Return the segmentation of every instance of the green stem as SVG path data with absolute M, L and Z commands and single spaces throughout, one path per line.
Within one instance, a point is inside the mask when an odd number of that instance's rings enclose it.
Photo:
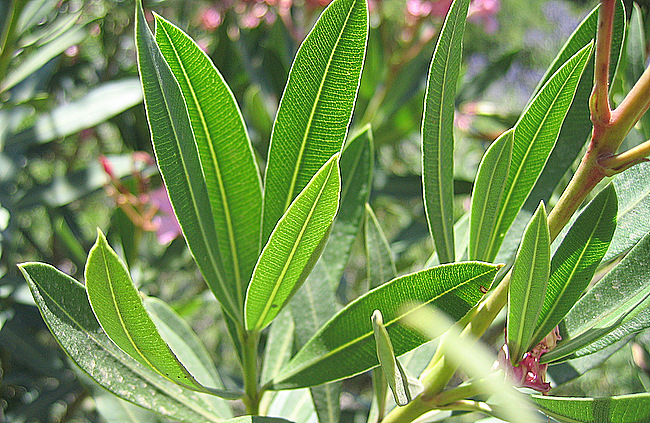
M 0 84 L 4 79 L 15 50 L 15 43 L 18 35 L 16 32 L 19 18 L 22 11 L 27 2 L 26 0 L 15 0 L 10 4 L 7 16 L 10 16 L 9 21 L 5 23 L 5 29 L 1 35 L 0 42 L 0 46 L 1 50 L 0 55 Z M 3 90 L 0 87 L 0 92 Z
M 241 361 L 244 383 L 244 396 L 243 400 L 246 408 L 246 414 L 251 415 L 258 415 L 260 402 L 263 393 L 258 382 L 258 365 L 257 361 L 258 353 L 259 332 L 255 331 L 246 331 L 242 328 L 238 328 L 239 335 L 242 348 L 242 363 Z

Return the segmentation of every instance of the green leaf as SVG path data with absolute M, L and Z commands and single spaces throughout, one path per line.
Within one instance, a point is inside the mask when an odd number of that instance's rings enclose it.
M 217 235 L 209 199 L 208 190 L 204 176 L 185 101 L 176 79 L 159 50 L 154 38 L 146 24 L 141 5 L 139 2 L 136 16 L 136 42 L 138 53 L 138 62 L 144 94 L 146 108 L 154 149 L 160 170 L 171 201 L 191 252 L 209 287 L 221 303 L 224 310 L 237 322 L 242 323 L 242 304 L 237 302 L 237 289 L 233 281 L 226 281 L 223 276 L 223 271 L 220 267 L 220 254 L 218 250 Z
M 366 209 L 364 228 L 367 276 L 370 288 L 374 288 L 396 277 L 397 273 L 395 265 L 389 245 L 384 233 L 370 205 L 366 204 Z
M 98 229 L 98 238 L 89 253 L 84 274 L 88 293 L 88 298 L 94 313 L 108 337 L 119 347 L 134 359 L 166 378 L 185 387 L 207 393 L 213 393 L 230 398 L 239 397 L 217 389 L 209 389 L 198 383 L 177 358 L 163 339 L 145 309 L 140 295 L 133 283 L 126 267 L 109 245 L 102 233 Z
M 395 356 L 392 344 L 389 336 L 383 323 L 383 318 L 380 310 L 375 310 L 372 315 L 371 319 L 376 346 L 377 354 L 381 369 L 386 381 L 392 392 L 396 404 L 403 407 L 411 401 L 411 393 L 409 387 L 408 378 L 403 368 Z
M 643 13 L 638 4 L 633 3 L 632 8 L 627 35 L 626 53 L 627 59 L 626 75 L 628 84 L 627 84 L 630 89 L 641 77 L 645 69 L 645 64 L 647 61 L 647 53 L 644 47 L 646 44 L 646 38 L 643 20 Z M 646 112 L 641 118 L 638 123 L 643 134 L 646 139 L 650 137 L 650 118 Z
M 532 339 L 531 345 L 536 345 L 560 322 L 586 289 L 608 247 L 616 226 L 617 199 L 614 187 L 610 184 L 596 196 L 580 214 L 556 251 L 552 258 L 550 274 L 546 295 Z
M 259 243 L 262 201 L 261 182 L 250 140 L 239 109 L 232 93 L 221 75 L 201 48 L 179 29 L 156 14 L 156 40 L 161 52 L 179 84 L 186 103 L 208 192 L 219 249 L 221 265 L 226 281 L 233 281 L 238 303 L 243 308 L 245 291 L 259 253 Z
M 562 422 L 580 423 L 638 423 L 647 422 L 650 418 L 650 393 L 641 393 L 639 394 L 623 395 L 605 398 L 585 398 L 557 397 L 537 395 L 532 395 L 531 399 L 542 412 Z
M 261 330 L 269 324 L 304 281 L 315 264 L 318 257 L 322 251 L 339 204 L 340 180 L 338 160 L 339 155 L 335 154 L 318 172 L 293 202 L 277 225 L 262 252 L 255 268 L 247 293 L 245 306 L 246 326 L 247 330 Z
M 367 8 L 365 0 L 334 0 L 324 12 L 297 52 L 274 124 L 265 179 L 262 244 L 264 244 L 278 221 L 293 200 L 302 190 L 321 166 L 334 154 L 340 150 L 346 135 L 358 87 L 367 38 Z
M 86 29 L 80 26 L 76 26 L 48 43 L 36 49 L 32 50 L 30 54 L 8 72 L 6 76 L 2 81 L 0 85 L 0 93 L 9 90 L 41 68 L 51 60 L 62 53 L 70 47 L 83 41 L 87 35 Z
M 581 298 L 569 312 L 560 327 L 562 338 L 556 348 L 542 356 L 542 362 L 552 362 L 568 358 L 578 357 L 596 352 L 610 345 L 628 334 L 635 333 L 650 326 L 650 269 L 647 265 L 647 258 L 650 254 L 650 234 L 648 234 L 628 253 L 626 257 Z
M 540 91 L 521 116 L 514 129 L 514 140 L 510 170 L 504 189 L 501 205 L 498 211 L 495 231 L 487 249 L 487 260 L 491 261 L 495 258 L 505 235 L 535 183 L 556 141 L 565 116 L 571 104 L 579 80 L 592 50 L 592 43 L 578 52 L 559 69 Z
M 608 250 L 603 260 L 608 261 L 626 252 L 642 239 L 650 230 L 650 186 L 647 182 L 650 175 L 650 163 L 641 163 L 630 168 L 616 176 L 613 181 L 618 198 L 619 204 L 616 228 Z
M 77 365 L 103 387 L 119 397 L 172 418 L 188 422 L 219 421 L 226 416 L 220 416 L 200 394 L 175 384 L 134 360 L 114 344 L 103 331 L 93 312 L 83 285 L 49 265 L 38 263 L 27 263 L 19 265 L 43 317 L 54 336 L 66 352 Z
M 268 408 L 267 414 L 281 417 L 289 419 L 298 423 L 306 422 L 311 423 L 317 422 L 317 418 L 310 392 L 308 389 L 302 389 L 298 390 L 282 391 L 276 393 L 272 393 L 273 397 Z
M 349 304 L 332 318 L 294 357 L 273 382 L 273 389 L 293 388 L 317 385 L 357 374 L 378 365 L 370 317 L 374 310 L 380 310 L 386 321 L 386 327 L 394 346 L 395 354 L 398 356 L 428 341 L 416 332 L 400 324 L 409 311 L 403 309 L 404 303 L 413 301 L 436 306 L 457 320 L 466 314 L 482 297 L 481 286 L 489 286 L 499 268 L 495 265 L 475 262 L 467 262 L 440 266 L 395 279 L 371 291 Z
M 432 59 L 427 84 L 422 125 L 423 172 L 424 202 L 430 231 L 433 237 L 440 263 L 454 262 L 454 246 L 453 227 L 454 223 L 453 208 L 453 153 L 454 149 L 453 126 L 456 90 L 462 55 L 462 43 L 469 4 L 470 0 L 458 0 L 453 2 L 441 31 Z
M 508 298 L 507 335 L 507 342 L 510 359 L 514 366 L 521 360 L 524 353 L 529 350 L 535 327 L 532 322 L 537 322 L 545 297 L 549 275 L 550 263 L 550 243 L 547 219 L 544 203 L 542 201 L 526 229 L 513 266 Z
M 472 193 L 472 199 L 470 216 L 469 255 L 470 260 L 484 260 L 489 259 L 487 251 L 490 245 L 490 240 L 495 237 L 497 215 L 504 191 L 507 178 L 509 173 L 514 137 L 514 130 L 508 130 L 492 143 L 481 160 Z

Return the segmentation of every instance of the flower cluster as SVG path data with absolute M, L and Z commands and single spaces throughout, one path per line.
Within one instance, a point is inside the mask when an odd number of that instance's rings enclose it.
M 434 16 L 432 17 L 444 18 L 448 12 L 453 0 L 407 0 L 406 7 L 407 22 L 414 23 L 423 18 Z M 498 23 L 496 15 L 500 9 L 500 0 L 472 0 L 469 11 L 468 17 L 468 21 L 483 26 L 486 33 L 494 33 L 498 28 Z

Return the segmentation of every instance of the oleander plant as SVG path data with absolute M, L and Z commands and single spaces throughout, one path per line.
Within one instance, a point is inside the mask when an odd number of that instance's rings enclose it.
M 575 29 L 546 71 L 520 115 L 485 150 L 472 185 L 469 212 L 458 217 L 454 182 L 455 118 L 470 0 L 454 0 L 438 33 L 429 66 L 421 122 L 421 185 L 425 216 L 434 250 L 422 269 L 398 275 L 385 234 L 369 202 L 375 161 L 373 119 L 355 116 L 364 65 L 368 65 L 369 12 L 366 0 L 333 0 L 322 13 L 297 50 L 274 118 L 267 155 L 259 158 L 233 91 L 200 45 L 164 17 L 153 13 L 154 33 L 139 0 L 135 12 L 137 63 L 156 162 L 187 246 L 207 286 L 220 305 L 241 375 L 226 382 L 199 337 L 168 303 L 140 292 L 121 253 L 116 252 L 100 229 L 86 260 L 82 283 L 47 263 L 27 262 L 19 266 L 46 324 L 71 361 L 105 390 L 134 405 L 133 421 L 175 420 L 189 422 L 339 422 L 344 381 L 362 374 L 371 374 L 373 391 L 367 422 L 397 423 L 442 421 L 575 422 L 650 422 L 649 392 L 594 398 L 557 390 L 604 361 L 650 327 L 650 163 L 650 123 L 645 115 L 650 105 L 650 70 L 646 65 L 641 8 L 628 8 L 619 0 L 603 0 Z M 366 260 L 365 293 L 340 306 L 340 284 L 354 245 L 362 239 Z M 611 92 L 618 72 L 634 79 L 614 107 Z M 496 330 L 497 348 L 480 338 Z M 643 136 L 632 143 L 630 133 Z

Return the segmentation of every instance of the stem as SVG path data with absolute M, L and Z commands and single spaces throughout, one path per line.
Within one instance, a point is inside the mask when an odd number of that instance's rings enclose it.
M 615 146 L 615 150 L 620 144 L 620 143 L 631 129 L 648 110 L 650 106 L 650 67 L 647 67 L 639 79 L 618 107 L 612 112 L 611 121 L 612 129 L 609 138 L 614 138 L 614 141 L 619 141 Z M 618 140 L 614 137 L 619 136 Z
M 617 173 L 626 169 L 633 165 L 645 160 L 643 159 L 650 155 L 650 140 L 649 140 L 623 153 L 600 160 L 600 165 Z
M 609 124 L 611 117 L 611 112 L 609 100 L 609 73 L 612 35 L 616 0 L 603 0 L 600 8 L 596 41 L 595 60 L 594 85 L 590 100 L 590 108 L 592 112 L 592 120 L 595 126 L 599 124 Z
M 259 332 L 255 331 L 246 331 L 239 326 L 238 331 L 242 348 L 242 363 L 241 361 L 244 383 L 244 390 L 245 394 L 243 399 L 246 409 L 246 413 L 250 415 L 258 415 L 260 402 L 263 393 L 260 388 L 258 382 L 258 377 L 257 354 L 259 338 Z

